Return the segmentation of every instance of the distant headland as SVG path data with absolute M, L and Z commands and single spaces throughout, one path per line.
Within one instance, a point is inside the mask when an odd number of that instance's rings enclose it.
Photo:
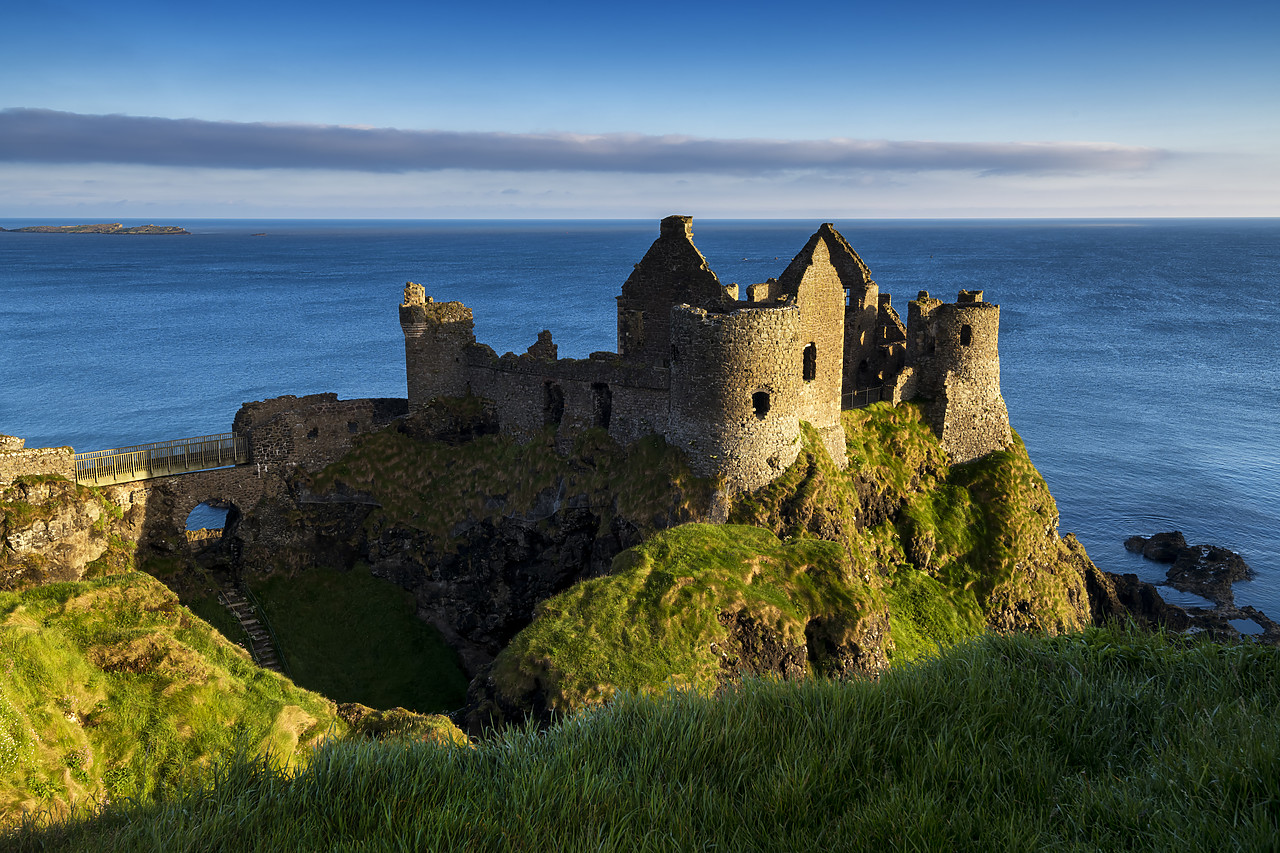
M 151 224 L 142 226 L 125 227 L 122 223 L 101 223 L 97 224 L 45 226 L 31 226 L 13 229 L 0 228 L 0 231 L 35 233 L 83 233 L 106 234 L 169 234 L 190 235 L 189 231 L 179 226 L 160 226 Z

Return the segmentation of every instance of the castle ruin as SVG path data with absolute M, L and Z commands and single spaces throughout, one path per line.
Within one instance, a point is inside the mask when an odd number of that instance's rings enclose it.
M 479 396 L 492 405 L 502 432 L 523 440 L 550 429 L 562 448 L 586 428 L 603 428 L 623 446 L 653 433 L 683 450 L 696 474 L 719 479 L 727 493 L 747 492 L 767 484 L 794 461 L 801 446 L 801 421 L 817 430 L 833 460 L 843 468 L 847 461 L 840 411 L 880 400 L 920 402 L 953 462 L 966 462 L 1007 446 L 1012 438 L 999 384 L 998 305 L 984 302 L 981 291 L 962 291 L 953 305 L 921 293 L 910 304 L 906 326 L 872 278 L 865 263 L 831 224 L 823 224 L 777 278 L 744 288 L 722 285 L 692 241 L 692 217 L 674 215 L 662 220 L 659 236 L 626 281 L 617 300 L 617 352 L 595 352 L 586 359 L 559 359 L 550 332 L 544 330 L 524 355 L 499 355 L 475 338 L 472 311 L 460 302 L 434 302 L 420 285 L 408 282 L 399 311 L 405 341 L 409 410 L 419 410 L 438 397 Z

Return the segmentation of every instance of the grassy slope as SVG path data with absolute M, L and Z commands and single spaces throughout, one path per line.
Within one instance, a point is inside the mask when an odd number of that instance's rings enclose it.
M 718 683 L 717 653 L 728 633 L 716 617 L 745 610 L 794 643 L 804 643 L 806 623 L 815 618 L 843 623 L 846 637 L 888 608 L 893 654 L 908 660 L 980 633 L 984 626 L 1058 631 L 1083 628 L 1088 611 L 1081 576 L 1071 565 L 1062 563 L 1064 547 L 1056 536 L 1057 508 L 1021 444 L 968 465 L 948 466 L 937 440 L 914 406 L 877 406 L 844 415 L 851 463 L 846 471 L 837 470 L 810 429 L 800 458 L 775 483 L 737 501 L 729 520 L 753 527 L 689 525 L 660 534 L 619 557 L 610 576 L 587 581 L 544 603 L 536 620 L 497 658 L 492 675 L 500 696 L 520 707 L 539 700 L 559 711 L 572 711 L 609 696 L 616 689 L 654 693 L 674 684 L 710 689 Z M 866 504 L 893 513 L 868 528 Z
M 515 695 L 541 690 L 550 708 L 563 713 L 609 697 L 614 691 L 655 692 L 674 686 L 711 690 L 720 682 L 719 648 L 726 646 L 728 628 L 717 619 L 721 611 L 747 609 L 790 644 L 803 644 L 809 619 L 884 607 L 877 589 L 845 576 L 838 544 L 813 540 L 784 544 L 768 531 L 747 526 L 690 524 L 665 531 L 618 557 L 611 576 L 584 581 L 542 604 L 538 618 L 499 656 L 493 675 Z
M 358 702 L 378 708 L 402 707 L 424 713 L 451 711 L 463 705 L 467 682 L 454 653 L 434 628 L 417 618 L 414 596 L 359 567 L 347 573 L 318 569 L 293 576 L 274 575 L 254 581 L 253 587 L 281 644 L 293 681 L 338 702 Z
M 988 636 L 954 647 L 937 657 L 890 670 L 878 681 L 749 682 L 710 698 L 686 692 L 653 698 L 623 696 L 609 707 L 578 715 L 543 731 L 510 732 L 473 750 L 341 744 L 328 747 L 304 773 L 292 777 L 247 764 L 224 770 L 214 791 L 131 810 L 111 810 L 94 821 L 10 839 L 14 850 L 154 849 L 517 850 L 1170 850 L 1273 849 L 1280 815 L 1280 655 L 1272 648 L 1218 645 L 1093 629 L 1066 637 Z
M 56 584 L 0 595 L 0 804 L 0 816 L 35 809 L 60 809 L 95 798 L 149 797 L 161 783 L 177 781 L 233 748 L 269 749 L 288 762 L 299 748 L 317 743 L 326 730 L 346 728 L 336 719 L 332 703 L 252 665 L 245 653 L 178 604 L 176 596 L 148 575 L 129 573 L 87 582 Z

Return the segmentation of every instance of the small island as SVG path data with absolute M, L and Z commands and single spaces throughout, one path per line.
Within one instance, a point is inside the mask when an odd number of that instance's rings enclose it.
M 14 229 L 0 229 L 2 231 L 33 233 L 73 233 L 80 234 L 84 233 L 103 234 L 167 234 L 190 235 L 189 231 L 179 226 L 160 226 L 152 224 L 140 226 L 126 227 L 121 223 L 101 223 L 95 224 L 47 226 L 31 226 Z

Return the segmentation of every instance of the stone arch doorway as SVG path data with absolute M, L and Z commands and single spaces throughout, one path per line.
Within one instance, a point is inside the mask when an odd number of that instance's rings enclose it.
M 185 532 L 187 544 L 193 556 L 210 563 L 234 562 L 230 558 L 242 514 L 235 502 L 225 498 L 207 498 L 195 503 L 186 513 Z

